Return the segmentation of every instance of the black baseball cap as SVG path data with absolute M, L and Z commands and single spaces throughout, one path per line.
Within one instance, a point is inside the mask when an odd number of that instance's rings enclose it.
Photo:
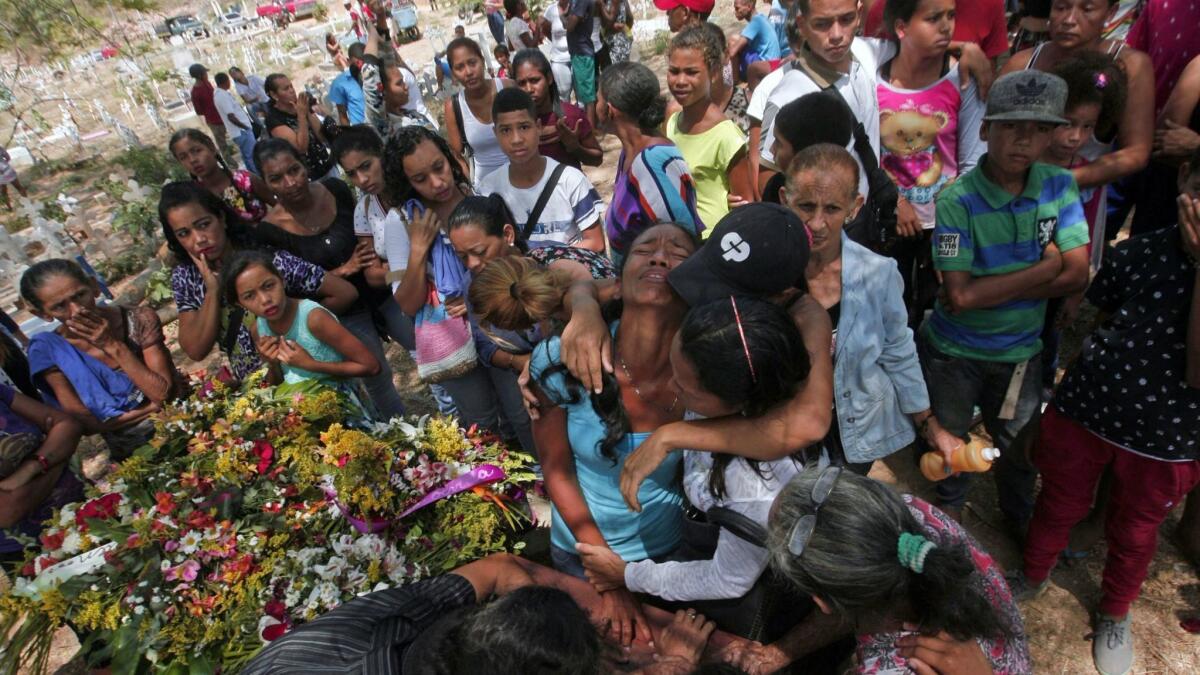
M 806 227 L 794 212 L 778 204 L 758 202 L 734 209 L 717 224 L 711 235 L 698 251 L 670 272 L 667 280 L 690 307 L 736 295 L 769 297 L 794 287 L 802 287 L 810 252 L 810 239 Z

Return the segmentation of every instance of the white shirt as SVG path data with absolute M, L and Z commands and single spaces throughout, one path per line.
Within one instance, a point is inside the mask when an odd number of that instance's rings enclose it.
M 252 124 L 249 116 L 242 105 L 235 99 L 231 91 L 218 87 L 214 87 L 213 101 L 223 123 L 229 128 L 231 136 L 236 137 L 251 131 Z M 229 123 L 231 116 L 245 128 Z
M 532 34 L 529 24 L 519 17 L 510 17 L 505 24 L 505 35 L 509 50 L 514 56 L 517 51 L 527 48 L 520 36 L 524 34 Z
M 375 254 L 384 260 L 388 259 L 385 245 L 386 237 L 386 221 L 390 214 L 385 212 L 378 198 L 372 195 L 364 195 L 356 206 L 354 214 L 354 234 L 359 237 L 372 237 Z M 405 232 L 405 237 L 407 241 L 407 233 Z
M 550 244 L 575 245 L 581 241 L 584 230 L 598 225 L 604 212 L 604 203 L 590 181 L 580 170 L 566 166 L 527 240 L 529 247 L 536 248 Z M 546 157 L 546 166 L 537 184 L 529 188 L 515 188 L 510 181 L 508 164 L 487 175 L 481 180 L 477 192 L 481 195 L 500 194 L 512 212 L 518 230 L 524 227 L 542 191 L 559 162 Z
M 234 84 L 238 93 L 247 104 L 256 103 L 268 103 L 268 97 L 265 91 L 265 80 L 260 77 L 251 75 L 247 77 L 247 84 L 243 84 L 235 81 Z
M 629 563 L 625 570 L 625 584 L 630 591 L 647 593 L 672 601 L 739 598 L 748 592 L 767 567 L 769 554 L 766 549 L 746 541 L 722 527 L 712 560 L 656 563 L 650 560 Z M 744 458 L 735 458 L 725 468 L 725 497 L 716 499 L 707 488 L 713 464 L 713 454 L 685 450 L 683 486 L 689 501 L 698 509 L 706 512 L 714 506 L 722 506 L 745 516 L 766 527 L 772 503 L 782 489 L 803 467 L 800 462 L 789 457 L 771 462 L 759 462 L 757 473 Z
M 383 220 L 384 235 L 383 240 L 386 261 L 389 269 L 389 277 L 396 279 L 391 284 L 393 292 L 400 287 L 400 276 L 407 268 L 411 250 L 411 246 L 406 227 L 406 218 L 399 209 L 391 209 Z M 380 239 L 376 237 L 375 241 L 376 251 L 380 243 Z
M 560 9 L 557 2 L 551 2 L 543 12 L 543 17 L 549 24 L 551 28 L 551 34 L 550 49 L 548 57 L 552 63 L 570 63 L 570 56 L 567 41 L 567 32 L 562 20 Z
M 751 96 L 746 112 L 748 117 L 761 123 L 768 99 L 782 80 L 784 75 L 790 70 L 790 64 L 785 64 L 770 73 L 761 80 Z
M 866 131 L 877 159 L 879 155 L 879 110 L 876 89 L 876 77 L 878 65 L 883 58 L 889 57 L 894 47 L 890 41 L 856 37 L 851 44 L 852 58 L 849 71 L 833 83 Z M 804 95 L 820 91 L 821 87 L 806 73 L 798 67 L 792 67 L 787 71 L 768 97 L 762 116 L 761 157 L 769 168 L 775 168 L 772 147 L 774 140 L 773 121 L 780 108 Z
M 402 107 L 407 110 L 415 112 L 421 115 L 430 121 L 435 129 L 439 128 L 436 120 L 434 116 L 430 114 L 425 102 L 418 82 L 414 73 L 408 69 L 402 67 L 399 68 L 409 93 L 408 100 Z

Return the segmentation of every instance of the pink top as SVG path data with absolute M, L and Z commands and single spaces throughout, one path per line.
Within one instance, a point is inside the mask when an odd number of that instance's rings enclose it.
M 1200 54 L 1200 41 L 1197 37 L 1196 28 L 1200 23 L 1200 0 L 1149 0 L 1131 29 L 1126 39 L 1128 45 L 1147 53 L 1151 59 L 1155 80 L 1155 111 L 1156 117 L 1162 110 L 1184 69 L 1193 58 Z
M 981 584 L 983 593 L 1003 623 L 1007 623 L 1015 638 L 978 639 L 978 643 L 996 675 L 1022 675 L 1034 672 L 1021 617 L 999 566 L 963 528 L 936 508 L 916 497 L 904 495 L 904 500 L 929 540 L 940 546 L 961 544 L 967 547 L 979 576 L 971 582 Z M 910 633 L 900 631 L 891 633 L 862 634 L 857 637 L 858 673 L 873 675 L 908 675 L 912 673 L 896 645 L 897 640 Z
M 973 85 L 965 93 L 960 90 L 959 69 L 955 64 L 945 76 L 924 89 L 913 90 L 894 87 L 880 74 L 877 86 L 880 120 L 880 163 L 903 195 L 913 206 L 924 228 L 931 229 L 935 223 L 935 197 L 958 176 L 973 168 L 986 148 L 978 135 L 984 109 Z

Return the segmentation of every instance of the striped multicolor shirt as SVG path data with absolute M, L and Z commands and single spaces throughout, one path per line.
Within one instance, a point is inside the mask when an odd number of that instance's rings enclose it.
M 641 232 L 656 224 L 677 224 L 692 232 L 699 239 L 705 227 L 698 214 L 695 183 L 687 163 L 675 145 L 670 142 L 648 146 L 633 159 L 629 171 L 624 170 L 625 155 L 623 150 L 619 160 L 610 205 L 605 217 L 605 227 L 612 248 L 614 260 L 619 266 L 626 250 Z
M 1038 162 L 1031 167 L 1024 192 L 1015 196 L 991 182 L 983 172 L 986 154 L 977 166 L 944 191 L 937 200 L 933 247 L 934 267 L 940 271 L 969 271 L 974 278 L 1021 271 L 1037 263 L 1052 240 L 1062 252 L 1088 244 L 1089 233 L 1076 184 L 1070 171 Z M 1045 321 L 1046 301 L 1018 299 L 992 308 L 967 310 L 952 315 L 939 300 L 924 331 L 935 347 L 948 355 L 986 361 L 1020 363 L 1042 351 L 1040 336 Z

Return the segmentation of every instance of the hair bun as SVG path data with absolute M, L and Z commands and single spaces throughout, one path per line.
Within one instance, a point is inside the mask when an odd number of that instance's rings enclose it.
M 657 95 L 649 105 L 640 111 L 637 118 L 639 128 L 643 130 L 649 130 L 658 129 L 662 124 L 666 116 L 667 101 L 665 96 Z

